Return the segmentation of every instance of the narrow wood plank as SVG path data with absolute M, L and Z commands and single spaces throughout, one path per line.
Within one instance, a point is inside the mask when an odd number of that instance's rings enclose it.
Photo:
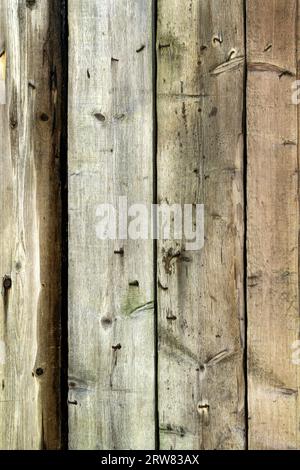
M 203 203 L 205 207 L 205 247 L 200 251 L 185 252 L 185 242 L 159 242 L 158 247 L 159 356 L 158 388 L 159 396 L 160 443 L 162 449 L 243 449 L 245 444 L 243 347 L 244 343 L 243 246 L 244 231 L 243 208 L 243 119 L 244 45 L 243 2 L 227 0 L 158 0 L 158 34 L 157 43 L 158 65 L 158 202 L 175 203 Z
M 69 223 L 70 227 L 69 256 L 69 444 L 71 449 L 150 449 L 154 447 L 154 332 L 153 309 L 153 252 L 151 240 L 101 240 L 96 236 L 101 219 L 96 215 L 99 204 L 110 203 L 117 207 L 119 195 L 128 197 L 128 205 L 140 202 L 150 204 L 153 198 L 152 153 L 152 2 L 145 0 L 85 1 L 69 0 L 69 60 Z
M 279 0 L 262 2 L 258 0 L 247 1 L 247 36 L 248 70 L 247 102 L 248 150 L 248 318 L 249 448 L 254 449 L 295 449 L 300 447 L 299 420 L 299 388 L 300 382 L 299 365 L 293 364 L 292 355 L 292 344 L 299 339 L 299 281 L 298 272 L 299 252 L 298 243 L 299 221 L 299 185 L 297 107 L 292 104 L 292 84 L 296 78 L 296 32 L 297 0 Z
M 0 268 L 1 284 L 0 325 L 0 449 L 55 449 L 60 447 L 59 389 L 60 245 L 60 211 L 59 168 L 61 64 L 60 59 L 60 2 L 56 0 L 35 1 L 1 0 L 0 45 L 5 49 L 7 61 L 6 80 L 6 105 L 0 105 Z

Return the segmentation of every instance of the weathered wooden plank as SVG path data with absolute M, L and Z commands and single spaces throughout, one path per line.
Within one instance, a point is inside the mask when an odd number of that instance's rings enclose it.
M 100 203 L 110 203 L 117 207 L 119 196 L 128 196 L 128 205 L 139 202 L 151 203 L 153 197 L 152 186 L 152 118 L 152 2 L 145 0 L 85 1 L 69 0 L 69 71 L 69 223 L 70 229 L 69 252 L 69 443 L 71 449 L 114 449 L 153 448 L 155 435 L 154 422 L 154 331 L 153 308 L 153 252 L 151 240 L 100 240 L 97 236 L 100 220 L 96 213 Z
M 60 210 L 59 169 L 61 63 L 60 58 L 60 1 L 46 0 L 42 2 L 14 0 L 1 0 L 0 44 L 5 49 L 7 61 L 6 80 L 6 105 L 0 105 L 0 275 L 2 280 L 0 310 L 0 449 L 54 449 L 60 447 L 59 389 L 60 241 L 59 214 Z
M 247 1 L 247 36 L 248 70 L 247 102 L 248 152 L 248 323 L 249 443 L 250 449 L 294 449 L 300 446 L 299 425 L 299 387 L 300 383 L 299 368 L 292 360 L 292 343 L 299 338 L 299 281 L 298 272 L 299 252 L 298 243 L 299 221 L 299 185 L 297 107 L 292 104 L 292 84 L 296 76 L 296 30 L 297 0 L 279 0 L 262 2 L 257 0 Z
M 157 43 L 158 65 L 158 201 L 169 203 L 203 203 L 205 207 L 205 247 L 200 251 L 184 252 L 185 243 L 158 242 L 159 365 L 158 382 L 160 433 L 161 449 L 243 449 L 245 445 L 243 349 L 244 343 L 243 246 L 244 231 L 243 202 L 243 139 L 244 25 L 242 1 L 204 0 L 158 0 L 158 34 Z

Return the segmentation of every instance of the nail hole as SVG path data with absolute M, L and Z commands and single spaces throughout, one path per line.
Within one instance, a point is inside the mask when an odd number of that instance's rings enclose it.
M 16 262 L 15 267 L 17 271 L 20 271 L 22 267 L 22 266 L 21 262 L 17 261 L 19 262 Z
M 111 326 L 112 322 L 111 318 L 107 317 L 103 317 L 102 319 L 101 317 L 101 324 L 105 330 Z
M 14 118 L 10 118 L 10 125 L 11 129 L 15 129 L 17 127 L 18 123 L 16 119 Z
M 49 116 L 45 113 L 42 113 L 40 116 L 40 120 L 44 122 L 47 122 L 49 120 Z
M 29 8 L 33 8 L 35 6 L 36 2 L 36 0 L 26 0 L 26 6 Z
M 105 117 L 102 113 L 94 113 L 94 116 L 98 121 L 103 122 L 104 122 L 106 118 Z
M 5 276 L 3 280 L 3 286 L 5 290 L 7 290 L 11 289 L 12 285 L 12 281 L 10 277 L 9 276 Z

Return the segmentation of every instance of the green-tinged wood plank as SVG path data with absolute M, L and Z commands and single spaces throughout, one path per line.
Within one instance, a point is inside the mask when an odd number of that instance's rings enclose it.
M 69 402 L 69 445 L 71 449 L 153 449 L 155 437 L 155 399 L 153 283 L 153 244 L 151 240 L 99 240 L 99 232 L 101 228 L 100 204 L 111 203 L 117 210 L 120 196 L 127 197 L 128 204 L 143 203 L 149 206 L 153 198 L 153 110 L 152 49 L 152 2 L 145 0 L 134 1 L 120 0 L 87 1 L 69 0 Z
M 244 53 L 244 18 L 242 1 L 218 0 L 159 0 L 157 49 L 158 59 L 158 93 L 157 97 L 158 119 L 158 201 L 170 204 L 204 204 L 205 218 L 205 242 L 203 250 L 187 251 L 185 241 L 158 241 L 158 308 L 159 360 L 158 383 L 160 443 L 162 449 L 243 449 L 245 445 L 245 395 L 243 362 L 244 338 L 243 252 L 244 246 L 243 147 Z

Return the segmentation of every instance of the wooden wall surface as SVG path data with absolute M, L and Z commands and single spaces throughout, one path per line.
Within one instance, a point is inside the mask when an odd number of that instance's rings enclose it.
M 6 89 L 0 107 L 0 275 L 2 280 L 0 310 L 0 449 L 145 449 L 207 450 L 212 449 L 299 449 L 299 339 L 299 109 L 292 100 L 299 64 L 299 1 L 293 0 L 0 0 L 0 92 Z M 124 235 L 101 241 L 102 203 L 119 208 L 126 198 L 128 207 L 134 204 L 187 204 L 204 204 L 204 248 L 191 252 L 185 240 L 134 240 Z

